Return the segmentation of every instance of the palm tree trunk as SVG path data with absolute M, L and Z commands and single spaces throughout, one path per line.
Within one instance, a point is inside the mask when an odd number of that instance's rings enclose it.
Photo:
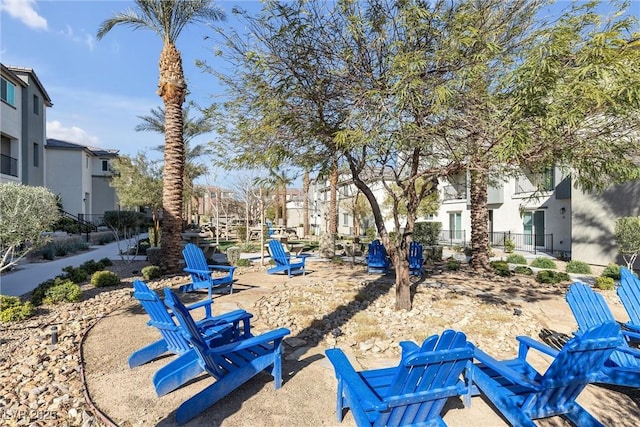
M 286 183 L 284 183 L 283 186 L 283 191 L 282 210 L 283 226 L 286 231 L 287 225 L 287 192 Z
M 337 189 L 339 176 L 338 163 L 337 158 L 335 155 L 332 160 L 329 178 L 330 184 L 330 194 L 329 217 L 329 233 L 334 236 L 337 235 Z
M 165 110 L 165 142 L 163 184 L 163 201 L 162 250 L 167 271 L 173 273 L 179 271 L 179 265 L 181 245 L 184 163 L 185 153 L 183 139 L 183 115 L 182 106 L 185 98 L 186 88 L 180 53 L 172 43 L 165 40 L 159 63 L 160 73 L 159 94 L 163 99 Z
M 471 265 L 474 270 L 491 270 L 489 257 L 488 220 L 489 216 L 487 207 L 488 187 L 488 177 L 486 171 L 475 170 L 471 172 L 470 192 L 471 212 L 471 240 L 472 256 Z

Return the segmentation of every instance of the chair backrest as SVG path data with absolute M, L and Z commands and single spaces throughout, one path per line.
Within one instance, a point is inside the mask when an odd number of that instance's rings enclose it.
M 423 246 L 419 242 L 411 241 L 409 247 L 409 251 L 408 255 L 410 266 L 418 266 L 422 264 L 423 260 Z
M 208 350 L 209 348 L 199 331 L 193 319 L 188 310 L 175 294 L 169 288 L 165 288 L 165 304 L 171 309 L 182 328 L 185 336 L 192 345 L 194 349 L 199 356 L 203 367 L 209 374 L 218 379 L 226 375 L 220 368 L 214 356 Z
M 606 322 L 615 321 L 614 317 L 602 295 L 595 292 L 587 285 L 579 282 L 576 282 L 571 285 L 569 290 L 566 295 L 566 299 L 573 313 L 579 328 L 577 333 L 582 334 L 588 329 Z
M 368 250 L 367 259 L 369 263 L 385 263 L 387 255 L 386 250 L 384 246 L 378 239 L 372 241 L 369 245 Z
M 208 273 L 196 273 L 190 272 L 191 277 L 193 282 L 201 282 L 210 280 L 209 268 L 203 251 L 196 245 L 192 243 L 188 243 L 184 248 L 182 252 L 187 266 L 190 269 L 203 271 Z
M 133 285 L 134 287 L 134 296 L 140 303 L 150 318 L 149 325 L 157 328 L 160 332 L 167 345 L 168 350 L 174 353 L 181 354 L 190 349 L 189 344 L 180 332 L 180 328 L 175 322 L 165 306 L 155 291 L 151 290 L 145 283 L 139 280 L 135 280 Z
M 446 329 L 440 336 L 436 335 L 427 338 L 418 350 L 404 354 L 384 399 L 388 401 L 402 402 L 407 397 L 437 389 L 442 393 L 441 398 L 422 401 L 394 407 L 390 412 L 381 414 L 382 419 L 376 421 L 376 425 L 412 425 L 435 419 L 441 412 L 449 397 L 461 394 L 460 383 L 460 378 L 465 367 L 470 367 L 473 354 L 473 347 L 468 343 L 464 333 Z
M 273 239 L 269 241 L 269 251 L 273 260 L 279 265 L 289 265 L 289 259 L 287 256 L 283 246 L 281 242 L 277 240 Z
M 617 289 L 617 293 L 623 304 L 629 316 L 631 324 L 640 326 L 640 279 L 630 270 L 625 267 L 620 267 L 620 285 Z
M 621 345 L 623 341 L 620 335 L 620 327 L 614 322 L 609 321 L 588 329 L 581 335 L 571 339 L 565 344 L 541 378 L 534 379 L 541 384 L 540 390 L 526 397 L 522 407 L 525 412 L 537 418 L 556 413 L 561 413 L 572 404 L 585 387 L 596 379 L 598 373 L 615 348 Z

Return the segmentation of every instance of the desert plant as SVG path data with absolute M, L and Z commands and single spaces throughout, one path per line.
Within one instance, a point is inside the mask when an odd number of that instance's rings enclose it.
M 507 257 L 506 262 L 508 262 L 506 263 L 527 265 L 527 261 L 525 257 L 523 255 L 517 254 L 511 254 Z
M 46 290 L 43 302 L 47 304 L 53 304 L 63 302 L 75 302 L 79 300 L 81 296 L 81 290 L 79 285 L 70 280 L 66 280 L 54 285 Z
M 536 281 L 540 283 L 555 284 L 565 281 L 571 280 L 567 273 L 561 272 L 556 272 L 552 270 L 543 270 L 538 272 L 536 276 Z
M 506 261 L 492 261 L 490 264 L 496 274 L 503 277 L 508 277 L 512 275 L 512 273 Z
M 552 260 L 548 258 L 540 257 L 538 257 L 531 262 L 531 267 L 549 269 L 555 269 L 557 268 L 556 263 Z
M 0 322 L 13 322 L 20 321 L 32 316 L 35 312 L 35 309 L 31 302 L 22 303 L 18 297 L 0 295 Z
M 456 271 L 460 269 L 460 261 L 456 260 L 452 258 L 449 258 L 447 261 L 446 266 L 448 270 Z
M 78 284 L 83 282 L 87 280 L 89 273 L 88 271 L 81 267 L 76 268 L 72 266 L 68 266 L 61 269 L 67 273 L 67 278 L 72 282 Z
M 608 277 L 613 279 L 614 280 L 620 280 L 620 266 L 614 263 L 611 263 L 606 266 L 601 275 L 603 277 Z
M 114 265 L 111 259 L 107 257 L 104 257 L 98 261 L 98 263 L 105 267 Z
M 582 274 L 591 274 L 591 269 L 590 265 L 585 262 L 576 260 L 573 260 L 568 262 L 565 269 L 567 273 Z
M 227 248 L 226 253 L 227 259 L 230 264 L 235 265 L 240 258 L 241 252 L 241 251 L 240 247 L 236 246 L 232 246 L 232 247 Z
M 615 225 L 615 235 L 616 243 L 618 247 L 618 251 L 627 264 L 627 269 L 628 267 L 631 271 L 640 251 L 640 216 L 635 217 L 622 217 L 617 219 Z
M 506 237 L 504 241 L 504 249 L 506 253 L 512 253 L 515 249 L 515 244 L 513 240 L 511 238 L 507 237 Z
M 339 256 L 335 256 L 331 258 L 331 263 L 337 265 L 342 265 L 344 264 L 344 260 Z
M 100 287 L 113 286 L 120 284 L 120 279 L 116 273 L 109 271 L 104 271 L 98 271 L 93 274 L 91 278 L 91 284 L 96 287 Z
M 527 275 L 532 275 L 533 273 L 533 271 L 528 267 L 520 265 L 519 265 L 514 268 L 514 273 L 518 274 Z
M 162 273 L 162 271 L 161 267 L 154 265 L 150 265 L 142 268 L 141 271 L 142 275 L 145 280 L 152 280 L 161 277 Z
M 151 247 L 149 249 L 148 247 L 146 254 L 148 262 L 153 265 L 163 266 L 164 264 L 162 251 L 161 247 Z
M 615 287 L 615 282 L 613 278 L 600 276 L 596 278 L 595 284 L 598 289 L 605 290 L 613 290 Z
M 239 267 L 251 267 L 252 265 L 252 261 L 246 258 L 242 258 L 238 260 L 235 265 Z

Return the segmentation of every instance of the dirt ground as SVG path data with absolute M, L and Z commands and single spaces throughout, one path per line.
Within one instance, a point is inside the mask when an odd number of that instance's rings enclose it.
M 131 303 L 99 321 L 88 333 L 82 349 L 89 396 L 96 407 L 118 426 L 175 426 L 175 410 L 181 403 L 213 382 L 212 378 L 204 374 L 181 388 L 160 398 L 156 396 L 151 380 L 154 372 L 174 357 L 166 356 L 134 369 L 128 369 L 127 357 L 135 350 L 159 338 L 159 334 L 145 323 L 149 319 L 132 297 Z M 354 426 L 352 415 L 348 411 L 342 423 L 336 421 L 336 381 L 332 366 L 324 356 L 326 342 L 297 348 L 285 343 L 282 389 L 274 390 L 272 378 L 263 372 L 185 425 L 188 426 Z M 260 300 L 283 288 L 342 277 L 366 279 L 366 274 L 355 274 L 349 266 L 325 268 L 311 265 L 310 274 L 289 279 L 284 276 L 271 276 L 262 271 L 238 272 L 233 295 L 223 295 L 215 298 L 214 312 L 219 314 L 239 307 L 252 312 Z M 640 422 L 640 392 L 632 390 L 616 391 L 591 384 L 579 399 L 583 406 L 607 426 L 637 426 Z M 524 309 L 536 313 L 542 326 L 567 335 L 576 328 L 562 292 L 558 291 L 543 299 L 519 300 Z M 482 397 L 474 397 L 470 408 L 464 408 L 460 399 L 450 399 L 443 419 L 450 426 L 502 426 L 507 425 Z M 396 365 L 399 359 L 374 354 L 363 356 L 343 347 L 358 370 Z M 502 284 L 478 277 L 478 286 L 491 287 L 498 294 L 513 290 L 500 288 Z M 271 329 L 266 321 L 258 316 L 252 322 L 254 334 Z M 620 321 L 626 319 L 622 306 L 612 303 L 612 309 Z M 569 425 L 556 417 L 538 424 L 548 426 Z M 548 363 L 544 358 L 535 356 L 530 361 L 543 370 Z M 204 294 L 190 294 L 183 299 L 189 303 L 201 298 Z M 497 357 L 490 349 L 482 349 Z

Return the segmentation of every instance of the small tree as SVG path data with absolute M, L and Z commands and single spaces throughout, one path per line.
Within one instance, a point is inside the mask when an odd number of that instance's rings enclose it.
M 47 189 L 43 187 L 37 187 L 11 183 L 0 184 L 0 272 L 12 267 L 31 250 L 45 243 L 42 233 L 61 216 L 56 203 L 56 197 Z
M 139 228 L 145 221 L 145 217 L 143 213 L 131 211 L 105 211 L 103 221 L 113 232 L 116 237 L 119 252 L 122 260 L 128 262 L 134 261 L 132 257 L 137 255 L 138 247 L 137 234 L 138 236 Z M 124 250 L 119 246 L 121 241 L 126 242 Z M 129 252 L 135 244 L 135 251 L 133 254 Z
M 617 220 L 615 226 L 615 237 L 619 252 L 627 264 L 627 266 L 631 271 L 640 251 L 640 216 L 636 217 L 622 217 Z

